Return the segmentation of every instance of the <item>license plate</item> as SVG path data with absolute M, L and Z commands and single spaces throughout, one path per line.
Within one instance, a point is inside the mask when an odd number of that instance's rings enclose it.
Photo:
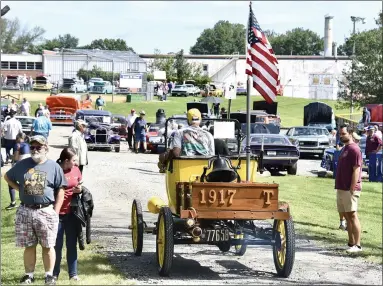
M 229 231 L 227 228 L 222 228 L 224 229 L 207 229 L 205 233 L 205 237 L 207 242 L 220 242 L 229 241 L 230 238 Z
M 276 151 L 267 151 L 267 155 L 276 156 Z

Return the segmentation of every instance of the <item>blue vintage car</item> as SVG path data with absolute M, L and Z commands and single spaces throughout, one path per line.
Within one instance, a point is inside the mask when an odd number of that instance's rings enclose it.
M 121 137 L 113 126 L 112 123 L 112 113 L 108 111 L 100 110 L 78 110 L 75 115 L 75 119 L 82 119 L 88 123 L 88 127 L 84 135 L 85 140 L 87 144 L 89 150 L 98 149 L 107 149 L 110 151 L 114 150 L 116 152 L 120 152 L 120 145 Z
M 93 84 L 90 89 L 90 93 L 97 94 L 112 94 L 113 92 L 113 87 L 110 81 L 95 81 Z

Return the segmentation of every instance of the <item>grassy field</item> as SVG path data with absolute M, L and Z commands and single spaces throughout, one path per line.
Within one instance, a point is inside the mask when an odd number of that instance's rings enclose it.
M 315 240 L 324 246 L 337 247 L 341 248 L 346 246 L 348 241 L 348 236 L 346 231 L 339 230 L 339 218 L 336 206 L 336 194 L 334 188 L 334 180 L 312 177 L 283 176 L 279 177 L 270 177 L 260 178 L 259 181 L 270 182 L 274 182 L 280 184 L 280 199 L 289 202 L 297 232 L 311 240 Z M 370 261 L 382 263 L 382 183 L 377 183 L 363 182 L 362 191 L 358 212 L 362 228 L 361 243 L 364 250 L 360 255 Z M 345 250 L 340 252 L 346 254 Z
M 127 115 L 133 107 L 137 111 L 144 109 L 146 111 L 148 123 L 155 121 L 155 113 L 160 108 L 164 109 L 167 117 L 168 117 L 174 114 L 183 114 L 186 110 L 186 103 L 191 102 L 195 99 L 199 100 L 202 98 L 190 97 L 186 98 L 170 97 L 169 96 L 167 102 L 162 102 L 155 100 L 148 102 L 143 101 L 139 102 L 126 103 L 126 96 L 118 95 L 113 95 L 114 103 L 111 102 L 113 96 L 109 95 L 104 96 L 107 102 L 107 106 L 106 109 L 116 114 L 122 114 Z M 303 125 L 303 110 L 304 106 L 314 101 L 313 100 L 297 98 L 283 97 L 278 97 L 278 111 L 281 118 L 282 127 L 289 127 L 295 125 Z M 47 92 L 22 92 L 24 93 L 19 93 L 21 98 L 25 96 L 32 104 L 32 111 L 35 110 L 39 102 L 45 103 L 45 98 L 50 94 Z M 238 96 L 236 100 L 232 100 L 231 111 L 246 110 L 246 96 Z M 334 108 L 335 114 L 341 114 L 348 113 L 349 109 L 335 109 L 336 105 L 336 101 L 330 100 L 323 100 L 323 102 Z M 251 110 L 252 108 L 252 102 L 256 100 L 264 100 L 259 96 L 252 96 L 251 101 Z M 228 108 L 228 100 L 224 99 L 221 107 Z M 92 97 L 94 101 L 98 96 L 93 94 Z M 13 92 L 8 92 L 11 94 L 16 94 Z
M 127 281 L 120 272 L 110 265 L 107 258 L 101 255 L 96 253 L 96 247 L 93 243 L 85 246 L 85 251 L 78 251 L 79 255 L 78 271 L 81 281 L 73 283 L 69 283 L 66 261 L 66 254 L 65 245 L 63 250 L 62 269 L 58 283 L 61 285 L 68 285 L 72 284 L 81 285 L 122 285 L 131 284 L 131 282 Z M 14 222 L 16 209 L 8 211 L 3 209 L 8 205 L 9 201 L 8 188 L 3 178 L 1 181 L 1 200 L 2 204 L 1 217 L 1 285 L 15 285 L 19 284 L 19 279 L 24 275 L 23 256 L 23 249 L 15 247 L 15 231 Z M 41 246 L 37 247 L 37 262 L 35 274 L 36 279 L 35 284 L 40 285 L 44 285 L 44 269 L 42 264 L 41 251 Z

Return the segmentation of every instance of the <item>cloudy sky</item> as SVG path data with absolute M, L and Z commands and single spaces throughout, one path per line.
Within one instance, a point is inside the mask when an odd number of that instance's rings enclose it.
M 12 8 L 5 17 L 10 18 L 18 17 L 23 25 L 30 27 L 37 25 L 43 27 L 46 31 L 45 37 L 49 39 L 65 33 L 69 33 L 79 38 L 80 45 L 87 44 L 97 38 L 122 38 L 138 53 L 153 53 L 155 47 L 164 53 L 175 52 L 183 48 L 186 54 L 204 29 L 213 27 L 218 20 L 227 20 L 233 23 L 241 23 L 246 25 L 248 14 L 248 1 L 163 1 L 115 1 L 49 1 L 44 2 L 34 1 L 1 1 L 1 6 L 8 5 Z M 334 40 L 340 44 L 344 42 L 344 38 L 350 34 L 352 27 L 350 16 L 366 17 L 366 24 L 357 23 L 357 30 L 361 31 L 367 29 L 375 28 L 375 19 L 382 8 L 382 1 L 313 1 L 297 2 L 253 1 L 253 9 L 262 29 L 272 29 L 280 33 L 298 27 L 309 28 L 324 37 L 324 15 L 329 14 L 334 16 L 333 25 Z

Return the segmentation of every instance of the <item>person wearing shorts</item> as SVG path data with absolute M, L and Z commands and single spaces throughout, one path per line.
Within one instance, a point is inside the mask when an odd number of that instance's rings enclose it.
M 138 153 L 140 146 L 141 141 L 142 143 L 145 154 L 147 152 L 146 135 L 147 127 L 147 123 L 145 119 L 145 114 L 146 114 L 144 110 L 141 110 L 139 114 L 140 116 L 136 118 L 133 124 L 132 128 L 134 132 L 135 140 L 135 152 Z
M 339 213 L 345 216 L 347 223 L 347 228 L 349 240 L 347 252 L 353 253 L 362 251 L 360 242 L 361 232 L 361 228 L 357 213 L 359 200 L 361 192 L 362 156 L 359 146 L 354 142 L 352 134 L 353 133 L 349 125 L 341 125 L 339 131 L 340 135 L 340 139 L 344 145 L 344 146 L 339 157 L 335 181 L 335 187 L 337 194 L 337 208 Z
M 30 284 L 34 282 L 34 273 L 36 262 L 36 247 L 39 242 L 42 246 L 43 262 L 45 270 L 45 285 L 55 285 L 56 281 L 53 275 L 53 270 L 55 263 L 55 246 L 58 229 L 59 219 L 59 212 L 64 200 L 64 189 L 67 184 L 62 168 L 55 161 L 47 159 L 48 146 L 46 138 L 40 135 L 31 137 L 30 142 L 31 157 L 18 162 L 5 174 L 4 178 L 11 188 L 18 190 L 21 203 L 16 212 L 15 222 L 16 238 L 16 246 L 24 248 L 24 260 L 25 274 L 20 281 L 21 284 Z

